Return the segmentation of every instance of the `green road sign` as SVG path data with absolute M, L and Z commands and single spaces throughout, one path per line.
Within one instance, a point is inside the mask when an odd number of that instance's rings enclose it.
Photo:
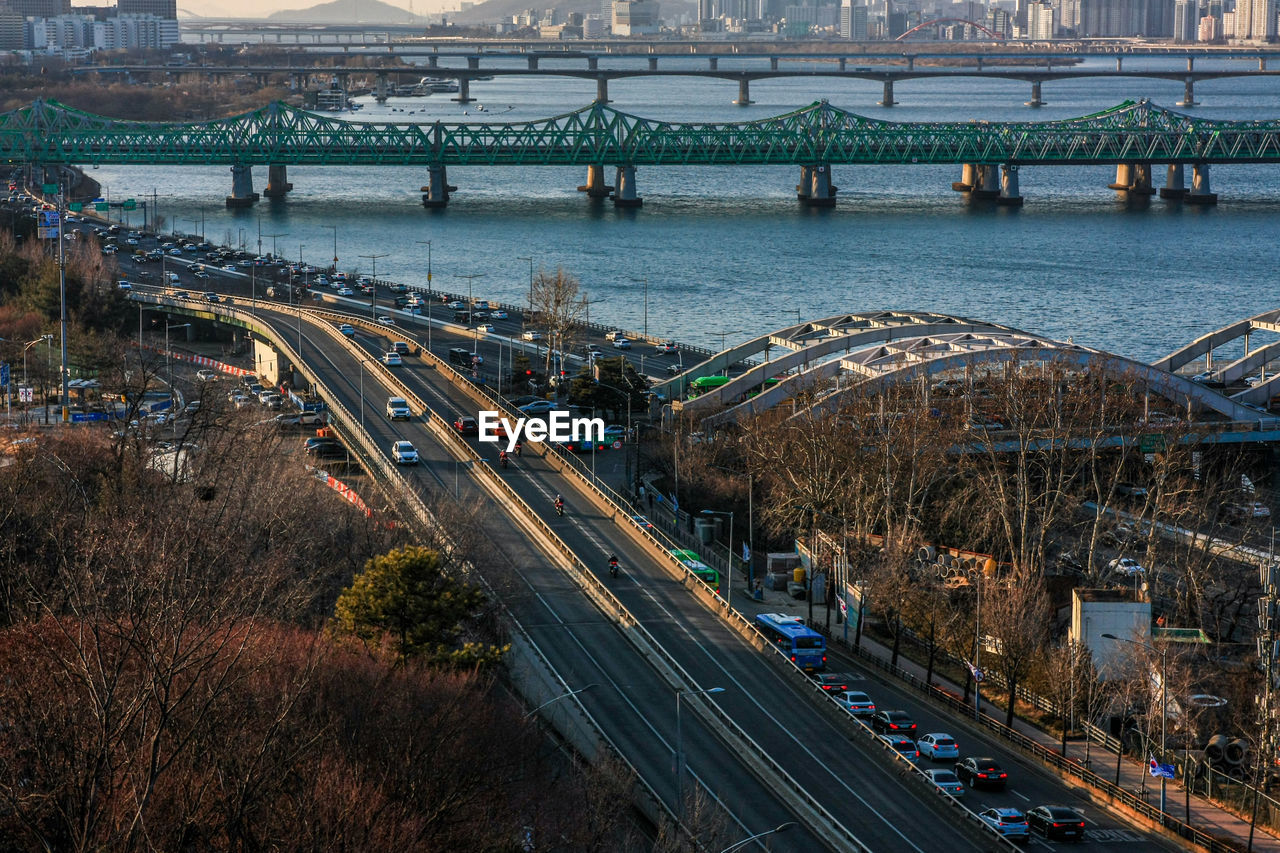
M 1140 441 L 1139 448 L 1141 453 L 1160 453 L 1166 450 L 1165 436 L 1162 434 L 1148 434 L 1140 437 Z
M 95 211 L 100 212 L 107 212 L 109 209 L 109 204 L 104 202 L 98 202 L 100 203 L 95 203 L 94 207 Z
M 122 204 L 122 209 L 126 211 L 131 211 L 136 209 L 137 205 L 136 200 L 132 199 L 126 199 Z
M 55 183 L 45 183 L 41 185 L 43 194 L 56 194 L 59 190 L 59 185 Z
M 69 210 L 73 212 L 80 212 L 83 210 L 84 206 L 83 202 L 73 202 L 68 205 Z

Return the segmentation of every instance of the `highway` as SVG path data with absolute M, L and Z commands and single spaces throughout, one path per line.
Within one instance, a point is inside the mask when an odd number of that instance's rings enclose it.
M 848 829 L 873 850 L 936 851 L 940 839 L 956 851 L 984 849 L 956 830 L 956 817 L 903 767 L 886 763 L 851 721 L 823 713 L 811 691 L 774 666 L 696 600 L 564 479 L 533 454 L 525 454 L 501 474 L 585 562 L 703 688 L 723 687 L 713 699 Z M 579 591 L 563 570 L 534 548 L 505 509 L 461 476 L 461 500 L 475 506 L 474 519 L 496 548 L 491 563 L 480 567 L 573 689 L 599 684 L 578 697 L 665 800 L 674 802 L 671 762 L 675 726 L 673 694 L 619 632 Z M 1012 783 L 1004 794 L 970 793 L 967 805 L 1027 807 L 1047 802 L 1080 807 L 1090 823 L 1086 849 L 1124 842 L 1126 850 L 1172 849 L 1095 807 L 1048 772 L 1028 764 L 967 724 L 944 718 L 917 698 L 845 661 L 832 661 L 830 669 L 858 673 L 878 706 L 905 708 L 925 731 L 949 731 L 959 739 L 963 754 L 994 755 L 1011 774 Z M 792 818 L 773 795 L 686 710 L 683 735 L 690 771 L 738 816 L 741 836 L 764 831 Z M 381 384 L 379 368 L 365 364 L 363 426 L 387 453 L 393 440 L 410 439 L 423 455 L 423 465 L 404 471 L 418 486 L 437 494 L 452 491 L 457 471 L 453 456 L 436 443 L 421 420 L 388 422 L 382 404 L 395 391 Z M 304 320 L 302 357 L 312 369 L 359 418 L 361 358 L 344 341 Z M 409 357 L 397 371 L 409 388 L 450 421 L 460 413 L 475 414 L 473 402 L 438 372 Z M 360 331 L 354 340 L 372 363 L 404 330 L 387 329 L 386 335 Z M 296 340 L 295 318 L 258 303 L 259 316 L 288 340 Z M 797 829 L 775 839 L 772 849 L 810 850 L 823 842 Z M 618 553 L 625 573 L 614 581 L 605 572 L 605 555 Z M 460 344 L 460 337 L 435 332 L 432 340 L 437 354 Z M 554 517 L 552 496 L 562 492 L 569 508 L 564 519 Z M 201 291 L 219 279 L 194 280 L 184 271 L 182 284 Z M 495 445 L 473 445 L 496 466 Z

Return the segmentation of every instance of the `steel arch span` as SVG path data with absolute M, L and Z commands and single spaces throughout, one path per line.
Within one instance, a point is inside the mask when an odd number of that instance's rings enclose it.
M 933 26 L 948 23 L 964 24 L 969 25 L 999 41 L 1005 40 L 1004 35 L 996 32 L 977 22 L 966 19 L 944 17 L 921 23 L 911 28 L 900 35 L 893 41 L 903 41 L 913 34 Z

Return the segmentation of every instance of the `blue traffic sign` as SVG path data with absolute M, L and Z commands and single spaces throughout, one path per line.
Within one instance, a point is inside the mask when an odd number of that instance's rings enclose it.
M 6 363 L 0 365 L 0 386 L 3 386 L 7 388 L 10 382 L 10 366 Z

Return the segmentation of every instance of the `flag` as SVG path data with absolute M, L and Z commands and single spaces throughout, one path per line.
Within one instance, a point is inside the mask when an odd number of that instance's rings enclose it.
M 1151 757 L 1148 764 L 1149 770 L 1149 774 L 1153 777 L 1162 777 L 1170 780 L 1174 779 L 1176 774 L 1175 767 L 1169 764 L 1160 764 L 1155 757 Z
M 985 675 L 982 669 L 981 669 L 971 662 L 966 660 L 965 662 L 975 682 L 980 683 L 984 681 Z
M 745 541 L 742 545 L 742 561 L 745 563 L 749 563 L 751 559 L 751 552 L 750 548 Z

